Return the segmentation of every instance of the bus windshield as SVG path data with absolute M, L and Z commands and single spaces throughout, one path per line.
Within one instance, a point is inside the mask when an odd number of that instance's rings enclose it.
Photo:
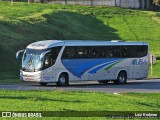
M 29 49 L 27 48 L 24 53 L 22 59 L 22 70 L 27 71 L 32 71 L 30 72 L 37 71 L 41 70 L 41 69 L 43 66 L 43 60 L 40 59 L 41 54 L 46 51 L 47 51 L 47 49 L 45 50 L 41 50 Z

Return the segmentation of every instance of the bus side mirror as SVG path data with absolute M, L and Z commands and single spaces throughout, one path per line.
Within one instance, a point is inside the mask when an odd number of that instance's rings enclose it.
M 24 48 L 23 50 L 19 50 L 16 54 L 16 58 L 18 61 L 19 55 L 20 53 L 24 52 Z

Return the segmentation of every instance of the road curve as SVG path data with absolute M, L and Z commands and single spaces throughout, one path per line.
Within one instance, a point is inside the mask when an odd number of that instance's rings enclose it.
M 0 89 L 17 90 L 66 90 L 77 91 L 75 90 L 82 91 L 95 91 L 102 92 L 113 93 L 130 92 L 160 92 L 160 79 L 153 79 L 149 80 L 132 80 L 128 81 L 128 83 L 124 85 L 115 85 L 112 83 L 105 84 L 101 84 L 95 81 L 80 82 L 76 83 L 71 82 L 70 85 L 70 86 L 63 87 L 59 87 L 55 84 L 50 84 L 46 86 L 42 86 L 36 83 L 30 83 L 12 84 L 2 84 L 0 85 Z

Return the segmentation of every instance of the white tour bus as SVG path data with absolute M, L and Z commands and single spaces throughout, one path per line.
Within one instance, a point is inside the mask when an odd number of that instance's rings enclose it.
M 70 81 L 91 80 L 95 80 L 101 82 L 107 83 L 109 81 L 114 81 L 114 83 L 121 84 L 126 83 L 127 79 L 142 79 L 148 77 L 149 53 L 149 47 L 147 43 L 143 42 L 129 42 L 107 41 L 87 41 L 67 40 L 63 41 L 55 40 L 49 40 L 45 41 L 41 41 L 33 43 L 27 46 L 26 50 L 21 50 L 17 52 L 16 57 L 18 60 L 19 53 L 23 51 L 22 64 L 20 71 L 20 79 L 23 81 L 29 81 L 38 82 L 42 85 L 47 85 L 45 84 L 54 82 L 61 86 L 68 85 Z

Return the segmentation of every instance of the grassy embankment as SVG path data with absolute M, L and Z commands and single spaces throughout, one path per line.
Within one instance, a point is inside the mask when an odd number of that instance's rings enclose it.
M 109 94 L 97 92 L 75 92 L 71 91 L 69 92 L 61 90 L 57 91 L 17 91 L 1 90 L 0 95 L 0 111 L 160 111 L 160 104 L 159 100 L 160 98 L 160 93 L 120 93 L 119 95 Z M 65 119 L 69 119 L 71 118 L 67 118 Z
M 144 41 L 150 43 L 151 53 L 153 54 L 160 55 L 159 53 L 160 33 L 159 35 L 160 23 L 160 13 L 156 13 L 148 11 L 131 10 L 113 7 L 99 7 L 81 6 L 77 5 L 73 6 L 69 5 L 60 5 L 38 4 L 16 3 L 11 7 L 10 2 L 0 2 L 0 62 L 1 60 L 0 69 L 0 79 L 1 83 L 12 80 L 13 81 L 18 81 L 19 65 L 15 58 L 15 55 L 18 50 L 26 47 L 30 43 L 41 40 L 52 39 L 60 39 L 64 40 L 71 39 L 94 40 L 102 40 L 121 39 L 127 41 Z M 160 67 L 159 61 L 154 67 L 155 70 L 153 76 L 149 77 L 159 77 Z

